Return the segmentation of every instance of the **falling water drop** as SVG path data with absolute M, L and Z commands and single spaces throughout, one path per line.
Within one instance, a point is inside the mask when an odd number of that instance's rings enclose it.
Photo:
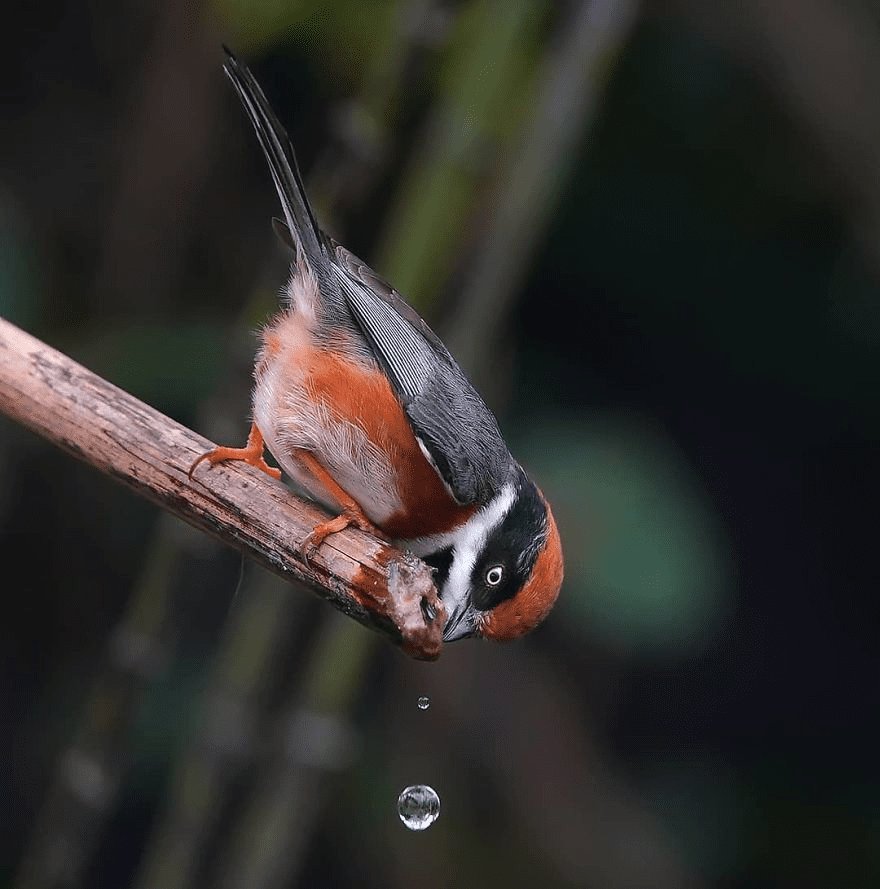
M 438 795 L 432 788 L 426 785 L 415 785 L 404 788 L 398 799 L 398 813 L 401 820 L 408 829 L 415 831 L 421 831 L 430 826 L 439 816 L 440 802 Z
M 418 698 L 417 706 L 421 710 L 427 710 L 430 705 L 430 699 L 426 696 L 422 696 Z

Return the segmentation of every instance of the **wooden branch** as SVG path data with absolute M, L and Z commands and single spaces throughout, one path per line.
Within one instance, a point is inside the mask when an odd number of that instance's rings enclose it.
M 300 582 L 361 623 L 386 635 L 412 657 L 431 660 L 439 656 L 446 613 L 433 585 L 431 572 L 421 561 L 353 528 L 331 536 L 306 564 L 297 546 L 325 516 L 317 507 L 294 496 L 289 488 L 251 467 L 237 463 L 199 468 L 191 481 L 186 473 L 195 458 L 213 446 L 210 442 L 123 391 L 8 322 L 0 318 L 0 411 L 193 525 L 249 555 L 282 577 Z

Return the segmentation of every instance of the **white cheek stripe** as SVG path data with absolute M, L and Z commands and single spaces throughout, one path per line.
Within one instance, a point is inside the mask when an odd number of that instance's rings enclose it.
M 497 496 L 478 512 L 461 528 L 447 536 L 447 541 L 431 539 L 439 543 L 453 546 L 453 557 L 447 581 L 442 591 L 444 602 L 450 615 L 463 610 L 469 604 L 470 580 L 473 569 L 483 549 L 489 534 L 497 527 L 507 514 L 513 502 L 515 493 L 513 483 L 504 486 Z

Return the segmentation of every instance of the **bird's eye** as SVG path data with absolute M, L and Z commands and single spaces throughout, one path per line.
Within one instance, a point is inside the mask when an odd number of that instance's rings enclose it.
M 491 586 L 496 586 L 501 582 L 503 575 L 503 566 L 497 565 L 489 569 L 486 574 L 486 582 Z

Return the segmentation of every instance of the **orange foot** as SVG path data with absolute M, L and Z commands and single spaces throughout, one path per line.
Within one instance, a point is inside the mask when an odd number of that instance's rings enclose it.
M 357 505 L 352 503 L 351 506 L 347 504 L 340 515 L 316 525 L 302 543 L 299 550 L 307 563 L 327 537 L 353 525 L 366 532 L 382 539 L 388 539 L 386 535 L 369 520 Z
M 263 471 L 273 478 L 280 479 L 282 473 L 279 469 L 269 466 L 264 459 L 264 443 L 262 435 L 256 424 L 252 423 L 246 447 L 242 448 L 218 447 L 198 457 L 189 468 L 188 475 L 192 479 L 193 472 L 202 461 L 206 460 L 212 465 L 221 462 L 233 460 L 243 461 Z
M 300 552 L 307 563 L 317 549 L 328 536 L 352 525 L 381 539 L 389 539 L 386 534 L 369 520 L 359 505 L 335 480 L 321 464 L 313 453 L 307 450 L 298 448 L 292 450 L 291 455 L 318 480 L 337 502 L 342 505 L 343 510 L 337 517 L 318 524 L 300 545 Z

